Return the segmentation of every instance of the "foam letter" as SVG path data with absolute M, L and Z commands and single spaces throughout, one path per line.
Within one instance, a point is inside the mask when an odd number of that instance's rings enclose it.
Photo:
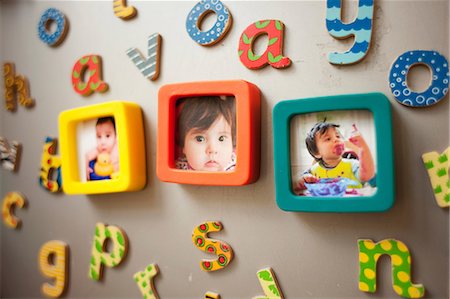
M 68 271 L 69 253 L 69 248 L 66 243 L 59 241 L 49 241 L 41 247 L 39 255 L 39 263 L 41 272 L 47 277 L 55 279 L 55 283 L 52 285 L 48 283 L 43 284 L 41 289 L 43 294 L 50 297 L 60 297 L 64 293 L 67 283 L 67 279 L 69 275 Z
M 283 295 L 276 279 L 275 273 L 273 272 L 272 268 L 269 267 L 258 271 L 257 274 L 258 279 L 261 286 L 265 295 L 266 296 L 258 296 L 253 299 L 282 299 Z
M 84 96 L 88 96 L 94 92 L 98 92 L 103 93 L 108 89 L 108 85 L 102 81 L 101 71 L 102 65 L 101 57 L 96 55 L 87 55 L 78 60 L 75 64 L 73 68 L 72 75 L 72 84 L 75 91 L 80 94 Z M 88 82 L 84 82 L 82 78 L 83 78 L 86 71 L 90 72 Z
M 423 154 L 422 157 L 423 161 L 428 173 L 435 197 L 437 203 L 440 207 L 444 208 L 450 206 L 450 180 L 448 170 L 450 167 L 449 157 L 450 155 L 450 146 L 441 154 L 435 152 L 431 152 Z
M 105 225 L 101 223 L 97 223 L 92 249 L 89 276 L 93 280 L 99 280 L 102 278 L 103 266 L 114 267 L 121 263 L 126 255 L 128 248 L 128 240 L 124 231 L 117 227 Z M 112 247 L 111 253 L 106 252 L 106 241 L 108 240 L 112 241 Z
M 143 57 L 137 48 L 131 48 L 127 50 L 127 54 L 132 61 L 144 76 L 145 77 L 151 80 L 156 80 L 159 75 L 160 55 L 161 37 L 158 33 L 154 33 L 148 37 L 147 59 Z
M 213 292 L 209 291 L 205 293 L 205 297 L 203 298 L 208 299 L 220 299 L 220 294 Z
M 61 161 L 59 157 L 54 154 L 56 154 L 57 140 L 50 137 L 46 137 L 45 143 L 43 148 L 43 152 L 41 162 L 40 176 L 39 180 L 39 184 L 46 189 L 51 192 L 56 192 L 60 191 L 62 185 L 61 174 Z M 53 175 L 56 171 L 56 180 L 52 179 Z
M 14 63 L 4 63 L 4 73 L 5 93 L 6 109 L 9 111 L 16 111 L 16 98 L 20 105 L 28 108 L 34 106 L 34 100 L 30 98 L 28 83 L 27 79 L 21 75 L 15 75 Z
M 364 292 L 374 293 L 376 290 L 376 282 L 377 262 L 380 256 L 386 254 L 390 256 L 392 265 L 392 279 L 394 291 L 399 295 L 406 298 L 420 298 L 424 296 L 425 290 L 422 284 L 412 284 L 411 279 L 411 259 L 409 251 L 405 244 L 400 241 L 389 239 L 381 241 L 375 244 L 372 240 L 363 239 L 358 240 L 360 273 L 359 276 L 359 289 Z
M 436 104 L 438 102 L 443 99 L 448 92 L 450 77 L 448 62 L 446 58 L 443 55 L 436 51 L 413 50 L 405 52 L 396 59 L 391 67 L 389 77 L 389 84 L 392 93 L 397 101 L 404 105 L 412 107 L 424 107 Z M 410 89 L 407 83 L 407 75 L 412 66 L 417 64 L 425 65 L 431 69 L 432 73 L 432 79 L 428 88 L 424 91 L 419 93 Z
M 114 12 L 116 16 L 125 20 L 133 18 L 137 13 L 137 10 L 132 6 L 127 6 L 126 4 L 126 0 L 114 0 L 113 3 Z
M 56 47 L 63 41 L 68 30 L 68 22 L 64 14 L 60 11 L 54 8 L 48 8 L 42 15 L 39 22 L 38 26 L 38 30 L 39 38 L 45 43 L 50 46 Z M 54 32 L 50 32 L 49 28 L 51 23 L 56 23 L 56 29 Z
M 14 229 L 20 227 L 21 220 L 14 216 L 14 210 L 15 207 L 23 208 L 27 204 L 25 197 L 21 193 L 17 192 L 8 192 L 4 198 L 2 206 L 2 216 L 4 224 L 9 227 Z
M 242 34 L 239 41 L 239 48 L 238 53 L 241 61 L 248 69 L 259 69 L 269 64 L 275 68 L 286 68 L 291 64 L 291 60 L 282 54 L 283 44 L 284 24 L 278 20 L 262 20 L 254 23 L 247 27 Z M 258 36 L 266 34 L 268 38 L 268 46 L 265 52 L 261 55 L 255 55 L 253 51 L 253 45 Z
M 329 62 L 333 64 L 339 64 L 343 65 L 356 63 L 363 59 L 369 50 L 372 32 L 372 23 L 374 7 L 373 0 L 359 0 L 358 10 L 358 14 L 354 22 L 347 24 L 343 24 L 341 17 L 341 0 L 327 0 L 327 9 L 326 24 L 328 32 L 334 37 L 338 39 L 346 39 L 354 35 L 355 40 L 353 45 L 347 52 L 341 53 L 335 52 L 329 53 L 328 58 Z
M 21 149 L 21 145 L 17 142 L 16 141 L 12 141 L 11 146 L 9 143 L 7 139 L 3 137 L 0 137 L 0 151 L 1 163 L 3 167 L 4 168 L 11 171 L 15 171 L 18 167 L 20 156 Z
M 154 278 L 159 272 L 159 270 L 156 264 L 149 264 L 144 271 L 137 272 L 134 276 L 134 280 L 135 280 L 144 298 L 149 299 L 158 299 L 158 295 L 155 288 L 154 283 Z
M 194 41 L 203 46 L 210 46 L 215 44 L 225 37 L 232 24 L 232 18 L 226 6 L 219 0 L 202 0 L 195 5 L 188 15 L 186 22 L 186 29 L 189 35 Z M 216 22 L 209 29 L 202 31 L 199 27 L 204 18 L 211 12 L 217 15 Z
M 208 238 L 207 234 L 210 232 L 217 232 L 222 230 L 222 224 L 219 222 L 208 221 L 208 222 L 203 223 L 194 229 L 192 236 L 192 240 L 195 246 L 199 249 L 208 253 L 212 253 L 218 256 L 217 260 L 201 260 L 200 265 L 201 269 L 205 271 L 214 271 L 222 269 L 228 265 L 231 261 L 233 257 L 233 251 L 231 247 L 226 243 L 218 240 Z

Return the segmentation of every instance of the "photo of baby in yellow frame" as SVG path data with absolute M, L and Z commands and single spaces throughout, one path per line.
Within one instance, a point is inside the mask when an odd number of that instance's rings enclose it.
M 61 152 L 61 164 L 63 191 L 68 194 L 95 194 L 134 191 L 142 189 L 146 183 L 145 140 L 141 107 L 135 103 L 120 101 L 113 101 L 105 103 L 87 106 L 64 111 L 59 115 L 59 121 Z M 108 165 L 111 171 L 103 171 Z

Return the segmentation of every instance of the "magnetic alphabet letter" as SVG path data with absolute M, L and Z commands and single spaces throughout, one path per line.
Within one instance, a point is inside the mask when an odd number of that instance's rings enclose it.
M 189 35 L 194 41 L 203 46 L 210 46 L 215 44 L 225 37 L 232 24 L 232 17 L 227 8 L 220 0 L 202 0 L 197 3 L 189 13 L 186 22 L 186 29 Z M 215 13 L 217 17 L 215 24 L 210 28 L 203 31 L 199 28 L 204 18 L 211 12 Z
M 21 150 L 21 146 L 19 142 L 13 141 L 12 140 L 11 145 L 6 138 L 2 137 L 0 137 L 0 153 L 1 163 L 3 167 L 4 168 L 8 170 L 13 171 L 17 170 L 19 163 L 20 156 Z
M 21 208 L 25 207 L 27 202 L 25 198 L 21 193 L 17 192 L 8 192 L 4 198 L 2 206 L 2 216 L 4 224 L 9 227 L 14 229 L 20 227 L 22 221 L 14 215 L 14 208 L 16 207 Z
M 329 53 L 328 57 L 329 63 L 344 65 L 356 63 L 363 59 L 366 55 L 369 49 L 372 33 L 372 23 L 374 7 L 373 0 L 359 0 L 358 7 L 358 14 L 356 18 L 352 23 L 344 24 L 341 19 L 341 0 L 327 0 L 327 9 L 326 24 L 328 32 L 334 37 L 338 39 L 346 39 L 352 36 L 355 36 L 355 41 L 351 48 L 347 52 L 341 53 L 335 52 Z
M 269 64 L 275 68 L 286 68 L 291 64 L 291 60 L 288 58 L 283 56 L 282 52 L 283 46 L 284 24 L 278 20 L 261 20 L 250 25 L 245 29 L 240 38 L 238 54 L 242 63 L 249 69 L 259 69 Z M 261 55 L 254 54 L 253 45 L 256 39 L 262 35 L 267 35 L 268 39 L 268 46 L 265 52 Z
M 440 207 L 445 208 L 450 206 L 450 179 L 448 171 L 450 166 L 449 158 L 450 156 L 450 146 L 441 154 L 435 152 L 431 152 L 423 154 L 422 157 L 423 161 L 428 173 L 435 197 L 437 203 Z
M 99 281 L 103 275 L 103 266 L 114 267 L 121 263 L 126 255 L 128 248 L 128 240 L 125 232 L 116 226 L 106 225 L 101 223 L 97 223 L 92 247 L 89 277 L 93 280 Z M 106 252 L 107 240 L 112 242 L 112 247 L 111 253 Z
M 108 89 L 108 84 L 102 81 L 102 74 L 101 76 L 102 64 L 101 57 L 96 55 L 88 55 L 79 59 L 75 64 L 73 68 L 72 75 L 72 84 L 75 91 L 80 94 L 84 96 L 88 96 L 94 92 L 98 92 L 103 93 Z M 85 72 L 89 72 L 89 78 L 87 82 L 84 82 L 83 79 Z
M 114 12 L 116 16 L 120 18 L 125 20 L 133 18 L 137 14 L 137 10 L 132 6 L 127 6 L 126 4 L 126 0 L 114 0 L 113 3 Z
M 15 69 L 13 63 L 4 63 L 3 67 L 4 71 L 5 94 L 6 108 L 9 111 L 16 111 L 16 99 L 21 106 L 28 108 L 34 106 L 34 100 L 30 96 L 29 90 L 28 81 L 24 76 L 15 74 Z
M 62 185 L 61 172 L 61 161 L 59 157 L 55 155 L 57 146 L 57 140 L 50 137 L 46 137 L 42 155 L 39 182 L 41 186 L 51 192 L 56 192 L 60 191 Z M 56 176 L 56 180 L 52 179 Z
M 134 278 L 144 298 L 149 299 L 158 299 L 158 295 L 155 288 L 154 283 L 154 278 L 159 272 L 158 266 L 155 264 L 149 264 L 144 271 L 137 272 L 134 276 Z
M 47 296 L 56 298 L 61 296 L 65 291 L 69 275 L 68 271 L 69 259 L 69 248 L 66 243 L 59 241 L 49 241 L 42 246 L 39 255 L 39 263 L 41 272 L 47 277 L 55 279 L 54 285 L 47 283 L 43 284 L 41 289 L 43 294 L 47 295 Z
M 431 51 L 415 50 L 405 52 L 396 59 L 391 67 L 389 77 L 389 84 L 392 93 L 398 102 L 404 105 L 412 107 L 426 107 L 437 103 L 444 98 L 448 91 L 450 76 L 448 62 L 446 58 L 443 55 L 436 51 Z M 432 80 L 427 90 L 419 93 L 410 89 L 407 83 L 407 75 L 412 66 L 418 64 L 424 64 L 432 70 Z
M 380 256 L 386 254 L 391 257 L 392 269 L 392 279 L 394 291 L 399 295 L 406 298 L 420 298 L 424 296 L 425 290 L 424 286 L 421 284 L 413 284 L 411 281 L 411 258 L 409 250 L 403 242 L 391 239 L 386 239 L 375 244 L 372 240 L 362 239 L 358 240 L 360 273 L 359 276 L 359 289 L 364 292 L 374 293 L 376 290 L 376 274 L 377 262 Z
M 265 296 L 259 296 L 253 298 L 255 299 L 269 299 L 267 298 L 276 299 L 282 299 L 283 295 L 276 279 L 275 273 L 273 272 L 272 268 L 269 267 L 258 271 L 257 274 L 258 279 L 262 288 L 264 292 Z
M 212 221 L 208 221 L 201 224 L 194 229 L 192 236 L 192 240 L 195 246 L 199 249 L 208 253 L 212 253 L 218 256 L 217 260 L 201 260 L 200 265 L 201 269 L 205 271 L 214 271 L 222 269 L 228 265 L 231 261 L 233 257 L 233 251 L 231 247 L 225 242 L 208 238 L 207 235 L 210 232 L 216 232 L 221 231 L 223 227 L 221 223 Z
M 127 52 L 128 57 L 129 57 L 143 75 L 147 78 L 151 80 L 156 80 L 159 75 L 161 38 L 161 37 L 158 33 L 154 33 L 148 37 L 147 58 L 143 57 L 137 48 L 130 48 Z

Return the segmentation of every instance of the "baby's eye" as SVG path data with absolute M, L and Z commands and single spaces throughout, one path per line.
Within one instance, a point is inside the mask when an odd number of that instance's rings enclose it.
M 195 136 L 195 140 L 198 142 L 204 142 L 205 141 L 205 137 L 201 136 Z
M 217 139 L 222 142 L 226 140 L 227 137 L 222 135 L 223 136 L 221 136 Z
M 112 135 L 107 134 L 106 137 L 108 138 Z

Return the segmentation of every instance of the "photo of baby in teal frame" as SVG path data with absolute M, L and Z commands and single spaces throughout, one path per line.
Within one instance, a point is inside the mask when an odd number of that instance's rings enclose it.
M 311 212 L 381 212 L 390 208 L 394 201 L 394 172 L 392 142 L 392 127 L 390 103 L 386 96 L 380 93 L 343 95 L 283 101 L 278 103 L 273 110 L 274 142 L 276 201 L 280 209 L 288 211 Z

